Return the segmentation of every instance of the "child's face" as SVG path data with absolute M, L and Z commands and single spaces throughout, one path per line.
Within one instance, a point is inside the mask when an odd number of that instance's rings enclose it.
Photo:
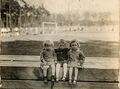
M 49 51 L 50 49 L 51 51 L 52 47 L 48 45 L 47 46 L 46 44 L 45 49 Z
M 62 49 L 65 48 L 65 44 L 60 44 L 59 47 L 60 48 Z
M 78 47 L 77 43 L 72 43 L 71 46 L 72 50 L 77 50 L 78 48 Z

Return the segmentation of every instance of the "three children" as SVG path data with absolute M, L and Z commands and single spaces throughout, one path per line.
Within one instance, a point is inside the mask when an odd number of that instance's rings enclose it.
M 49 40 L 47 42 L 46 40 L 44 44 L 43 45 L 44 47 L 40 55 L 41 65 L 42 70 L 43 68 L 44 80 L 45 84 L 47 81 L 47 69 L 50 68 L 51 68 L 52 72 L 51 81 L 54 81 L 55 77 L 54 78 L 55 74 L 56 71 L 56 80 L 58 83 L 59 79 L 59 74 L 60 68 L 62 65 L 63 69 L 63 75 L 62 80 L 64 81 L 66 77 L 67 71 L 67 67 L 69 71 L 69 84 L 72 84 L 72 80 L 73 80 L 73 84 L 76 84 L 76 82 L 78 74 L 78 69 L 80 66 L 81 68 L 84 62 L 85 58 L 85 57 L 83 53 L 81 51 L 79 47 L 80 47 L 80 45 L 78 41 L 74 40 L 70 42 L 70 47 L 69 49 L 66 45 L 66 41 L 62 39 L 59 42 L 59 46 L 58 48 L 54 50 L 53 46 L 53 42 L 52 44 Z M 74 79 L 72 79 L 73 73 L 74 71 Z M 56 63 L 56 68 L 55 66 Z

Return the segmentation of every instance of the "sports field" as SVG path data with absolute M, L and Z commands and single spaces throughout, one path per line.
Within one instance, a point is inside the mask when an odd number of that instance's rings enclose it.
M 119 48 L 118 50 L 119 44 L 119 33 L 116 29 L 115 31 L 96 31 L 92 32 L 82 31 L 74 31 L 70 32 L 66 31 L 61 33 L 49 34 L 34 34 L 36 35 L 30 34 L 21 34 L 18 36 L 12 35 L 14 34 L 8 36 L 2 37 L 2 43 L 1 41 L 2 46 L 1 51 L 1 59 L 4 55 L 4 57 L 13 59 L 17 60 L 22 59 L 27 59 L 25 58 L 27 55 L 27 58 L 32 58 L 29 60 L 35 60 L 38 58 L 39 61 L 39 54 L 42 48 L 43 48 L 42 44 L 44 40 L 49 40 L 54 41 L 55 45 L 55 48 L 58 47 L 58 43 L 57 43 L 59 39 L 64 39 L 69 43 L 72 39 L 76 39 L 80 41 L 81 45 L 81 49 L 82 49 L 86 57 L 85 67 L 86 68 L 81 71 L 79 71 L 80 75 L 79 76 L 79 81 L 77 87 L 74 88 L 76 89 L 80 88 L 85 89 L 111 89 L 118 89 L 118 83 L 115 82 L 118 81 L 119 74 L 118 71 L 119 60 L 118 58 Z M 24 68 L 14 67 L 16 68 L 10 67 L 3 67 L 2 70 L 3 84 L 3 88 L 13 88 L 14 87 L 19 88 L 21 87 L 26 88 L 39 89 L 39 87 L 41 87 L 45 89 L 47 89 L 50 87 L 49 83 L 46 87 L 41 81 L 34 81 L 34 79 L 40 80 L 41 72 L 38 68 L 30 68 L 22 67 Z M 60 82 L 59 84 L 63 86 L 62 88 L 70 88 L 67 83 L 68 82 Z M 54 88 L 58 88 L 61 89 L 61 87 L 56 84 L 55 84 Z M 18 79 L 17 81 L 15 80 L 11 80 L 9 81 L 5 79 Z M 15 86 L 13 85 L 10 87 L 11 83 L 16 84 Z M 20 63 L 19 60 L 18 63 Z

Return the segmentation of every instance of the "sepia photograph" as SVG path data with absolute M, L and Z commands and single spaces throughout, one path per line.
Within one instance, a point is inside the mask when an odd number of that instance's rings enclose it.
M 0 89 L 120 89 L 120 61 L 119 57 L 120 53 L 119 37 L 120 11 L 120 4 L 119 0 L 0 0 Z

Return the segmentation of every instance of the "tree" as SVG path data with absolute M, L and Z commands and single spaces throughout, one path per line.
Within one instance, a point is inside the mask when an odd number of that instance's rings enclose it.
M 25 24 L 31 21 L 31 18 L 32 20 L 34 16 L 41 18 L 43 16 L 41 15 L 47 16 L 51 15 L 49 14 L 51 13 L 42 6 L 38 8 L 33 7 L 35 6 L 29 6 L 31 5 L 27 4 L 25 0 L 2 0 L 1 9 L 1 14 L 2 22 L 4 23 L 4 27 L 10 27 L 10 28 L 14 27 L 18 27 L 19 25 L 18 21 L 19 22 L 20 22 L 19 20 L 19 16 L 20 18 L 22 23 Z M 21 6 L 19 2 L 21 2 L 25 4 Z M 40 19 L 35 19 L 38 20 Z
M 3 0 L 1 4 L 1 17 L 5 27 L 10 27 L 11 28 L 17 26 L 18 26 L 18 19 L 20 10 L 20 6 L 18 2 L 14 0 Z

